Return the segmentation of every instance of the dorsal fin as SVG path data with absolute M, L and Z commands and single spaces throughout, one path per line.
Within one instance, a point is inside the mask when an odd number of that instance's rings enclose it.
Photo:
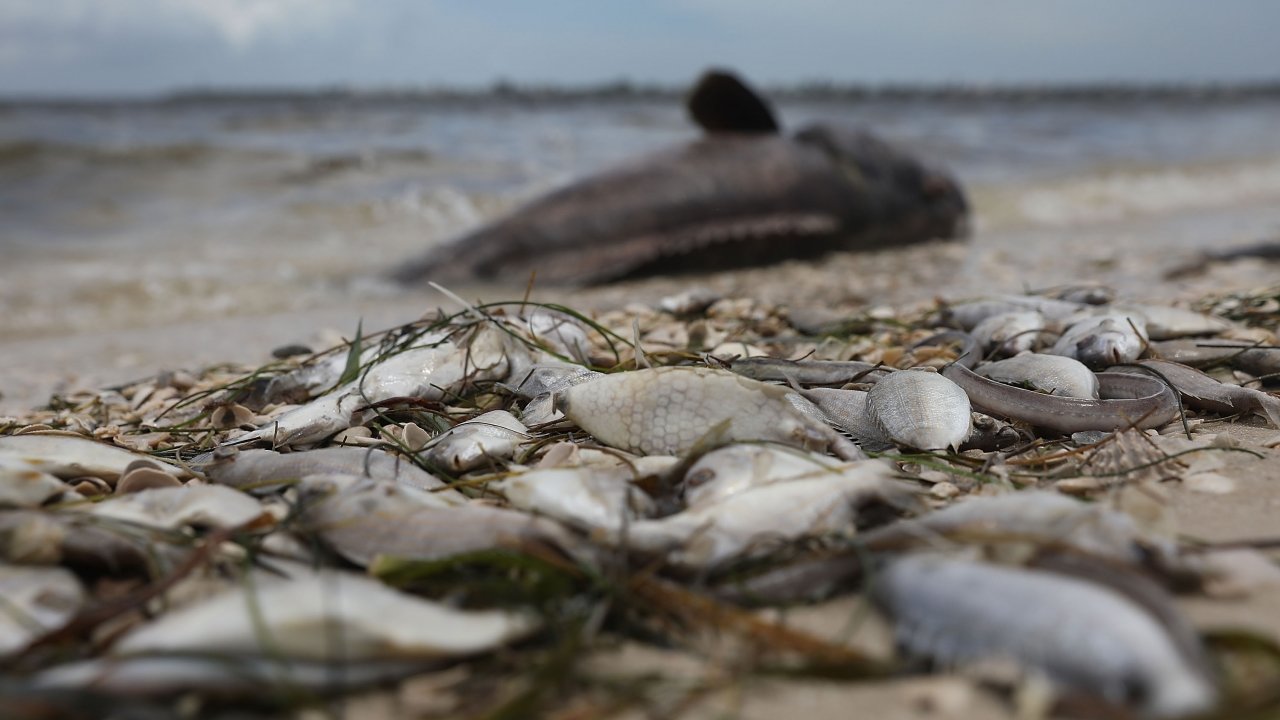
M 707 132 L 777 133 L 780 129 L 768 104 L 736 76 L 728 71 L 713 69 L 705 72 L 688 96 L 687 107 L 694 121 Z

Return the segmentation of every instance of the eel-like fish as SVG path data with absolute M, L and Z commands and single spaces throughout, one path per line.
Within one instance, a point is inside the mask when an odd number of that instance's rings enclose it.
M 812 258 L 837 250 L 851 250 L 963 236 L 967 227 L 967 204 L 960 186 L 945 173 L 926 166 L 863 130 L 816 124 L 784 137 L 767 103 L 728 72 L 709 71 L 696 86 L 687 101 L 691 116 L 708 133 L 702 139 L 572 183 L 393 270 L 390 275 L 399 282 L 477 280 L 526 282 L 533 273 L 541 284 L 590 284 L 635 277 L 762 265 L 790 258 Z

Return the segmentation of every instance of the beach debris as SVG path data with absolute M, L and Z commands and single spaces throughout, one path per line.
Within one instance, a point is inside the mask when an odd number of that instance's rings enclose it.
M 880 572 L 871 589 L 878 603 L 894 618 L 896 638 L 909 653 L 926 656 L 946 667 L 984 660 L 1011 660 L 1029 673 L 1044 675 L 1060 689 L 1095 696 L 1119 707 L 1134 704 L 1151 717 L 1179 717 L 1205 711 L 1216 703 L 1217 691 L 1198 643 L 1186 648 L 1182 629 L 1167 627 L 1162 618 L 1120 593 L 1096 583 L 1039 570 L 1014 568 L 920 553 L 893 560 Z
M 1179 535 L 1178 510 L 1190 501 L 1247 487 L 1238 470 L 1270 446 L 1243 432 L 1208 433 L 1212 418 L 1180 414 L 1256 414 L 1275 425 L 1277 400 L 1231 366 L 1259 372 L 1276 360 L 1273 331 L 1118 301 L 1102 292 L 998 297 L 944 306 L 949 322 L 1003 337 L 1006 352 L 1068 326 L 1102 363 L 1095 372 L 1071 357 L 1026 351 L 991 363 L 972 334 L 939 330 L 930 308 L 824 308 L 820 338 L 787 309 L 731 296 L 677 314 L 637 304 L 589 315 L 530 302 L 492 303 L 441 313 L 257 368 L 222 366 L 140 380 L 111 390 L 69 392 L 26 416 L 0 420 L 0 555 L 24 587 L 44 587 L 27 569 L 70 576 L 86 600 L 74 614 L 19 624 L 9 659 L 25 689 L 92 690 L 96 697 L 146 695 L 290 704 L 298 689 L 324 695 L 393 682 L 454 662 L 477 697 L 496 685 L 524 687 L 528 663 L 589 656 L 599 643 L 660 641 L 702 652 L 686 639 L 705 630 L 746 632 L 754 657 L 830 663 L 835 645 L 795 634 L 771 618 L 729 606 L 811 602 L 862 588 L 896 618 L 906 651 L 970 670 L 959 682 L 988 660 L 1011 660 L 1061 693 L 1090 695 L 1151 717 L 1207 708 L 1218 697 L 1211 676 L 1201 672 L 1199 640 L 1152 582 L 1211 598 L 1266 588 L 1277 576 L 1268 538 L 1208 545 Z M 511 635 L 459 651 L 397 646 L 401 600 L 512 619 Z M 1274 327 L 1266 297 L 1221 299 L 1214 311 Z M 1195 339 L 1139 342 L 1135 364 L 1114 365 L 1118 337 L 1145 324 L 1151 337 L 1194 333 Z M 275 604 L 251 641 L 241 616 L 265 600 Z M 354 582 L 353 607 L 372 597 L 359 619 L 326 594 Z M 1251 681 L 1223 662 L 1225 703 Z M 230 614 L 225 636 L 205 627 L 204 605 Z M 321 638 L 327 630 L 355 633 L 354 656 Z M 1044 328 L 1024 333 L 999 326 L 1038 312 Z M 1169 362 L 1184 356 L 1217 376 Z M 421 622 L 405 637 L 431 640 Z M 494 662 L 467 661 L 500 648 Z M 351 575 L 352 564 L 384 582 Z M 289 652 L 271 650 L 277 632 Z

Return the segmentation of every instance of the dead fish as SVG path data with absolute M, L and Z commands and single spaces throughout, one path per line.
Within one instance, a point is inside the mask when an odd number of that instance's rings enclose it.
M 1156 553 L 1167 563 L 1177 554 L 1176 546 L 1166 539 L 1149 536 L 1141 530 L 1131 516 L 1097 503 L 1089 503 L 1050 491 L 1024 490 L 996 496 L 971 496 L 946 507 L 912 519 L 901 520 L 863 534 L 861 538 L 867 548 L 876 551 L 935 546 L 938 539 L 981 544 L 1008 545 L 1022 541 L 1035 545 L 1065 547 L 1097 557 L 1135 567 L 1143 566 L 1149 557 Z
M 642 454 L 679 455 L 689 452 L 697 442 L 722 427 L 724 441 L 772 440 L 797 447 L 829 449 L 842 458 L 860 458 L 860 451 L 826 424 L 801 412 L 787 397 L 795 394 L 788 389 L 755 381 L 727 371 L 696 367 L 666 367 L 610 374 L 571 388 L 558 395 L 561 412 L 606 445 Z
M 23 649 L 40 634 L 60 628 L 78 612 L 86 600 L 86 593 L 77 577 L 68 570 L 56 567 L 0 565 L 0 655 L 2 659 Z
M 760 357 L 734 359 L 729 365 L 730 370 L 745 377 L 761 381 L 794 382 L 805 386 L 816 385 L 839 385 L 860 380 L 866 382 L 872 382 L 893 370 L 876 364 L 857 361 L 797 360 Z
M 1142 318 L 1148 337 L 1152 340 L 1166 340 L 1190 336 L 1215 335 L 1234 328 L 1235 324 L 1223 318 L 1170 306 L 1124 303 L 1113 306 L 1115 312 L 1137 315 Z
M 554 521 L 511 510 L 480 504 L 448 505 L 431 498 L 431 494 L 405 487 L 371 482 L 356 478 L 330 475 L 305 477 L 300 487 L 303 509 L 299 514 L 296 532 L 317 536 L 328 546 L 352 563 L 366 567 L 379 555 L 426 560 L 437 559 L 465 553 L 499 548 L 518 549 L 522 544 L 533 543 L 558 548 L 576 557 L 587 558 L 591 554 L 578 538 Z
M 649 458 L 641 458 L 632 466 L 625 465 L 535 469 L 512 475 L 495 482 L 492 487 L 503 494 L 514 508 L 553 518 L 583 531 L 594 532 L 603 537 L 615 536 L 636 519 L 650 516 L 655 512 L 656 504 L 646 492 L 634 484 L 636 480 L 657 475 L 669 469 L 677 460 L 672 457 L 653 456 Z
M 275 447 L 315 443 L 353 425 L 353 419 L 367 406 L 388 399 L 404 397 L 438 400 L 457 394 L 468 384 L 484 380 L 505 381 L 510 370 L 509 358 L 512 354 L 525 352 L 500 329 L 486 324 L 473 329 L 465 336 L 431 346 L 402 350 L 370 366 L 359 378 L 302 406 L 288 412 L 257 430 L 231 440 L 230 445 L 269 440 Z
M 828 456 L 793 449 L 762 445 L 734 444 L 713 450 L 700 458 L 688 468 L 682 482 L 685 504 L 692 509 L 720 502 L 731 496 L 750 489 L 801 477 L 810 477 L 828 472 L 838 472 L 843 463 Z
M 433 439 L 419 452 L 429 463 L 454 473 L 459 473 L 475 469 L 495 461 L 504 461 L 512 459 L 518 446 L 529 439 L 529 430 L 506 410 L 495 410 L 483 414 L 471 420 L 461 423 Z
M 629 277 L 766 264 L 789 258 L 816 257 L 829 252 L 954 237 L 965 234 L 967 205 L 959 186 L 945 174 L 926 167 L 866 132 L 817 124 L 784 138 L 766 103 L 730 73 L 711 70 L 700 81 L 688 99 L 691 115 L 710 135 L 688 145 L 576 182 L 396 269 L 391 276 L 403 283 L 432 279 L 478 279 L 526 282 L 533 272 L 540 284 L 598 283 Z
M 897 642 L 911 654 L 930 657 L 947 666 L 989 659 L 1011 660 L 1030 672 L 1044 675 L 1061 688 L 1100 697 L 1117 705 L 1135 704 L 1149 717 L 1176 717 L 1209 710 L 1217 701 L 1217 691 L 1198 657 L 1189 657 L 1171 632 L 1150 612 L 1124 596 L 1101 585 L 1049 572 L 1012 568 L 930 555 L 913 555 L 893 560 L 877 575 L 871 586 L 873 597 L 894 619 Z
M 0 455 L 0 507 L 37 507 L 68 492 L 71 488 L 56 477 L 48 473 L 31 468 L 27 462 Z
M 1196 369 L 1165 360 L 1142 360 L 1139 365 L 1155 371 L 1172 385 L 1182 397 L 1185 403 L 1193 408 L 1221 414 L 1254 413 L 1264 417 L 1273 428 L 1280 428 L 1280 398 L 1255 389 L 1226 384 Z M 1140 369 L 1129 367 L 1115 367 L 1112 371 L 1142 373 Z
M 1197 340 L 1171 340 L 1152 343 L 1151 348 L 1154 355 L 1158 358 L 1198 368 L 1204 368 L 1225 363 L 1258 377 L 1280 374 L 1280 348 L 1250 342 L 1214 338 Z
M 989 316 L 974 327 L 971 333 L 978 344 L 985 352 L 1005 357 L 1033 350 L 1047 329 L 1046 320 L 1041 313 L 1034 311 L 1020 311 Z
M 1000 383 L 1026 387 L 1041 392 L 1059 396 L 1095 399 L 1099 398 L 1099 384 L 1094 372 L 1076 359 L 1062 356 L 1034 353 L 1027 353 L 1002 360 L 983 364 L 976 368 L 977 374 Z
M 1070 326 L 1047 353 L 1074 358 L 1093 368 L 1098 368 L 1135 361 L 1147 347 L 1147 335 L 1143 318 L 1134 314 L 1108 314 L 1084 319 Z
M 422 490 L 435 491 L 441 500 L 453 500 L 461 504 L 466 499 L 455 491 L 444 491 L 447 484 L 403 457 L 374 448 L 326 447 L 299 452 L 283 453 L 262 449 L 222 448 L 197 459 L 193 464 L 213 482 L 256 494 L 275 493 L 309 475 L 338 474 L 367 477 L 374 480 L 401 484 Z
M 234 657 L 219 656 L 189 657 L 169 655 L 122 657 L 110 656 L 62 664 L 44 670 L 32 676 L 31 685 L 37 691 L 87 690 L 119 696 L 174 696 L 185 693 L 216 695 L 220 700 L 242 697 L 258 701 L 301 690 L 324 693 L 345 692 L 394 681 L 418 674 L 434 665 L 434 661 L 375 660 L 318 662 L 268 656 Z M 282 686 L 282 678 L 287 678 L 287 689 Z
M 894 467 L 880 460 L 862 460 L 830 469 L 822 468 L 809 475 L 787 479 L 733 493 L 715 502 L 705 503 L 663 518 L 637 520 L 626 529 L 626 546 L 639 552 L 665 557 L 670 564 L 687 569 L 709 570 L 730 561 L 769 553 L 782 544 L 824 536 L 849 536 L 857 532 L 856 517 L 860 508 L 876 502 L 902 510 L 915 509 L 916 498 L 910 487 L 894 479 Z
M 242 525 L 262 515 L 264 510 L 257 500 L 232 488 L 216 485 L 192 485 L 182 487 L 152 488 L 124 495 L 118 495 L 90 505 L 76 506 L 73 510 L 87 513 L 99 518 L 106 518 L 160 528 L 173 529 L 186 526 L 226 528 Z
M 49 434 L 29 433 L 20 435 L 0 436 L 0 465 L 10 468 L 23 467 L 41 471 L 65 480 L 78 477 L 91 476 L 105 480 L 113 485 L 131 464 L 141 459 L 157 463 L 179 478 L 190 478 L 192 473 L 158 458 L 83 437 L 67 434 Z
M 591 345 L 586 329 L 580 321 L 567 314 L 543 308 L 533 308 L 519 315 L 515 321 L 523 332 L 534 342 L 563 357 L 582 364 L 590 363 Z
M 879 452 L 892 447 L 894 442 L 873 419 L 867 406 L 868 395 L 866 391 L 829 388 L 814 388 L 802 391 L 804 397 L 816 405 L 829 423 L 852 436 L 864 450 Z
M 565 417 L 555 406 L 556 394 L 569 388 L 602 376 L 602 373 L 580 366 L 563 363 L 540 363 L 533 366 L 527 373 L 523 374 L 514 389 L 518 395 L 530 398 L 520 413 L 524 424 L 530 426 L 536 426 L 561 420 Z
M 998 315 L 1023 312 L 1036 312 L 1049 321 L 1062 321 L 1087 311 L 1089 306 L 1084 304 L 1031 295 L 994 295 L 969 301 L 943 305 L 940 311 L 941 318 L 946 325 L 967 331 L 971 331 L 988 318 Z
M 971 405 L 965 391 L 949 379 L 938 373 L 919 370 L 907 370 L 896 372 L 880 380 L 867 394 L 867 411 L 873 423 L 881 430 L 882 434 L 896 444 L 923 450 L 937 450 L 958 447 L 968 436 L 971 430 Z
M 944 368 L 943 373 L 963 389 L 975 407 L 983 412 L 1000 417 L 1026 422 L 1034 426 L 1066 434 L 1087 430 L 1111 431 L 1129 427 L 1144 429 L 1163 426 L 1179 416 L 1177 399 L 1169 388 L 1157 380 L 1113 372 L 1097 373 L 1100 399 L 1095 399 L 1049 395 L 993 381 L 976 374 L 959 362 Z
M 312 660 L 430 659 L 465 656 L 490 651 L 529 635 L 539 626 L 532 616 L 516 612 L 461 610 L 393 590 L 380 582 L 350 572 L 330 571 L 303 571 L 292 577 L 279 577 L 253 571 L 243 584 L 202 602 L 176 609 L 125 634 L 112 648 L 112 655 L 135 655 L 192 652 L 228 655 L 266 655 Z

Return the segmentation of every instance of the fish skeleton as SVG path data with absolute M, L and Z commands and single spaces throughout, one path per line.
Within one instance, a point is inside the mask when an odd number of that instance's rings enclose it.
M 812 258 L 831 252 L 963 236 L 967 228 L 967 202 L 958 184 L 943 172 L 929 168 L 865 131 L 818 124 L 784 137 L 767 104 L 732 74 L 715 70 L 704 75 L 689 97 L 689 112 L 708 135 L 696 141 L 575 182 L 391 271 L 399 282 L 478 280 L 526 281 L 532 271 L 543 284 L 586 284 L 634 277 L 767 264 L 789 258 Z

